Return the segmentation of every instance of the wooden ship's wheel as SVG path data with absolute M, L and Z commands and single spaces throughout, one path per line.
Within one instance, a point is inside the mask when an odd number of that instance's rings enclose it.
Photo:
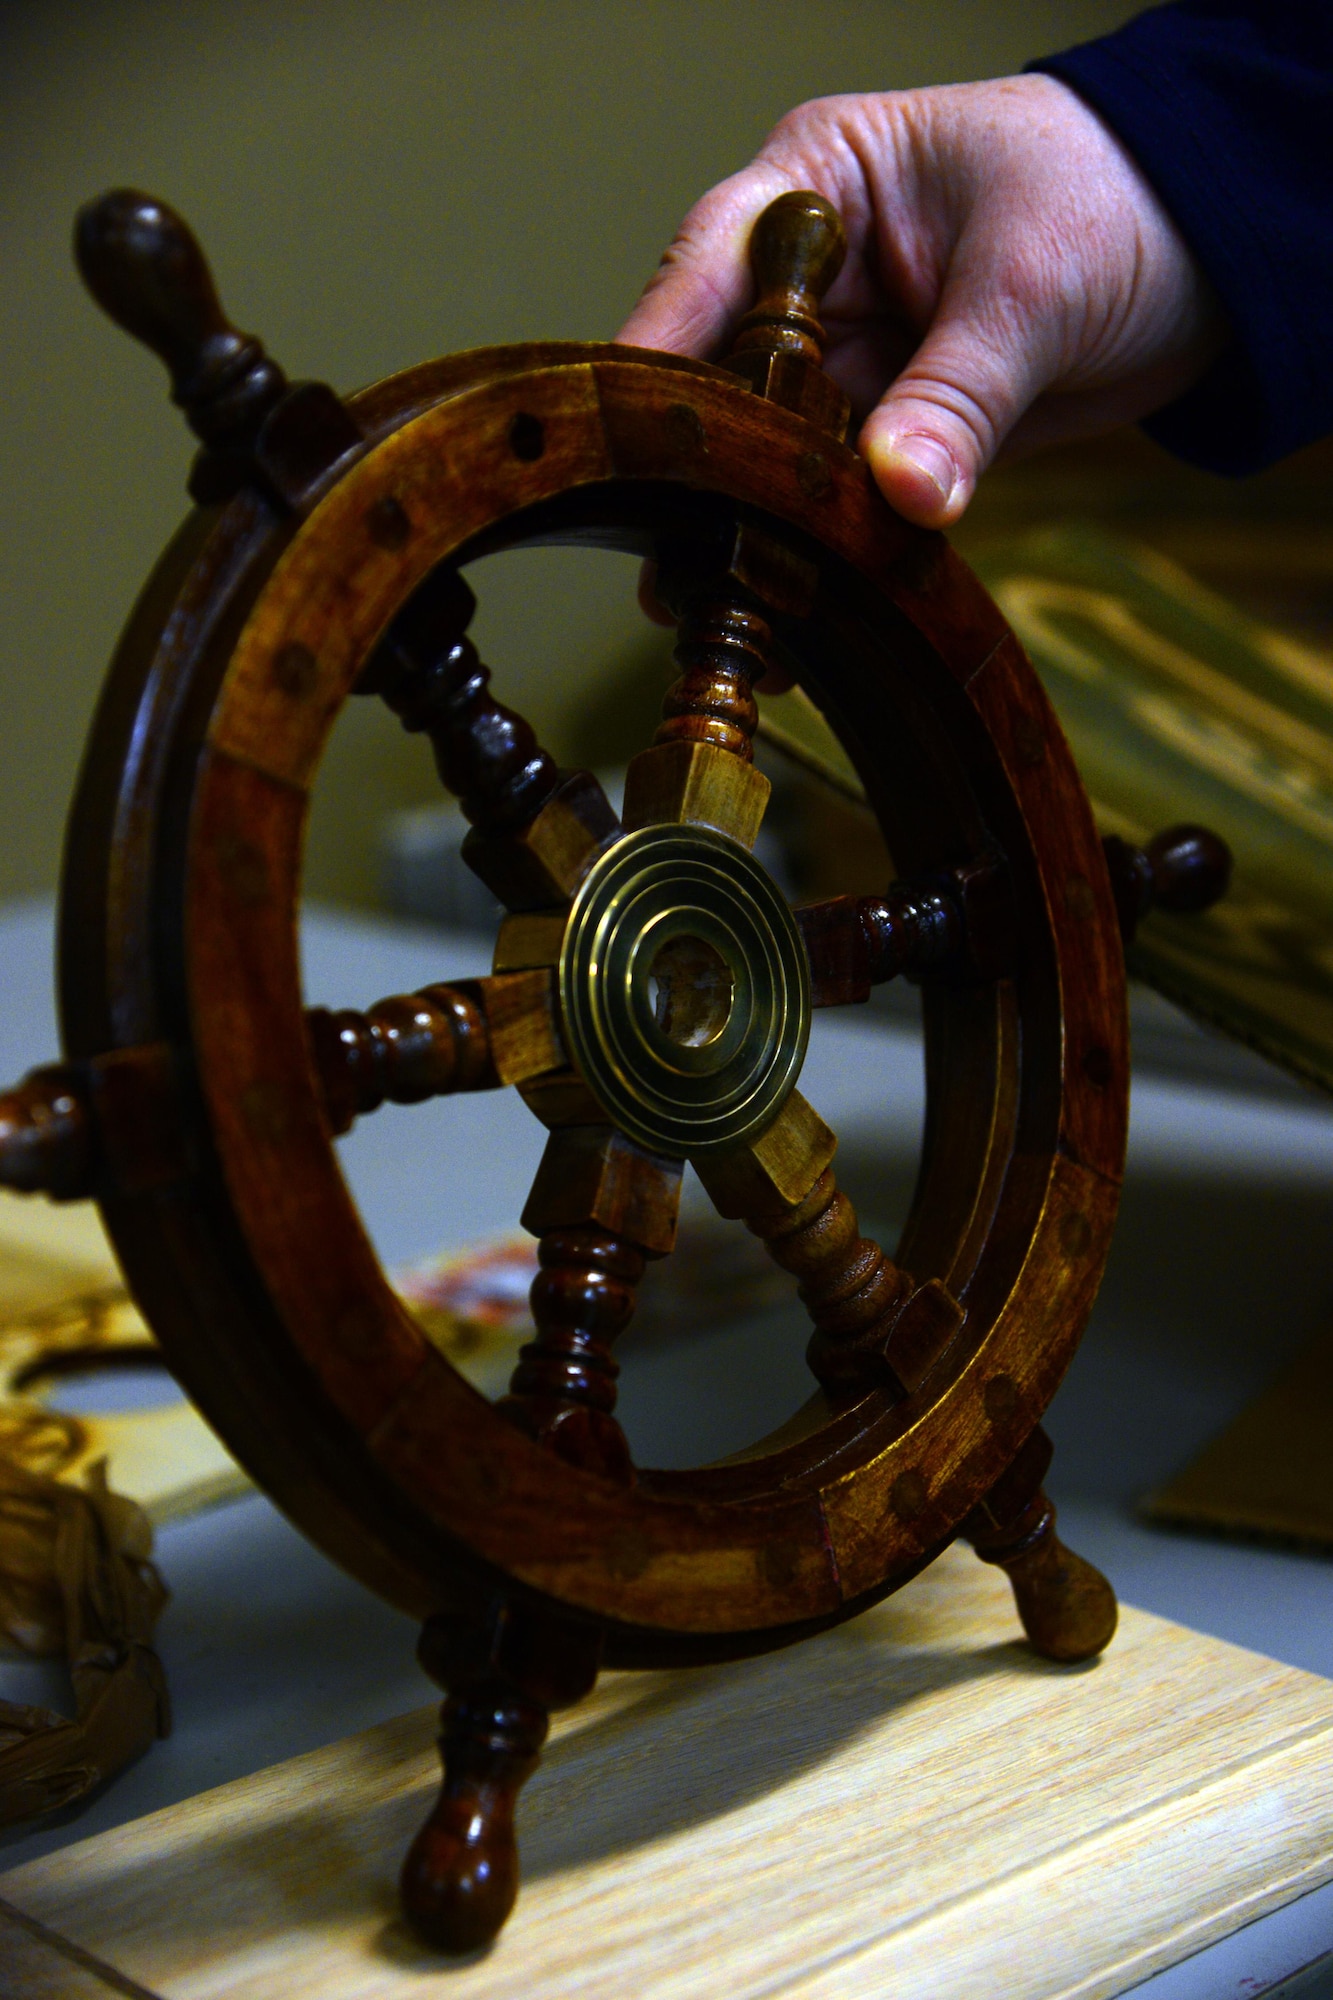
M 1051 1451 L 1038 1425 L 1088 1316 L 1107 1253 L 1126 1147 L 1127 1057 L 1121 929 L 1157 895 L 1186 908 L 1221 889 L 1218 844 L 1178 833 L 1145 852 L 1103 847 L 1053 711 L 1000 613 L 942 538 L 898 520 L 845 440 L 848 402 L 822 370 L 818 302 L 843 257 L 839 220 L 817 195 L 786 194 L 761 217 L 751 244 L 758 295 L 721 367 L 609 345 L 541 344 L 485 350 L 417 367 L 343 401 L 321 383 L 293 383 L 223 316 L 196 242 L 163 204 L 122 191 L 83 211 L 77 239 L 83 277 L 113 318 L 159 353 L 198 438 L 190 515 L 147 583 L 110 669 L 70 819 L 61 906 L 60 991 L 66 1057 L 0 1098 L 0 1180 L 63 1198 L 95 1194 L 129 1281 L 180 1380 L 244 1465 L 307 1534 L 374 1589 L 423 1618 L 422 1662 L 444 1687 L 442 1795 L 405 1861 L 404 1906 L 421 1933 L 448 1951 L 474 1948 L 502 1925 L 518 1886 L 513 1807 L 556 1708 L 584 1695 L 600 1667 L 719 1661 L 786 1644 L 855 1614 L 910 1579 L 958 1534 L 1009 1573 L 1028 1638 L 1049 1659 L 1079 1661 L 1107 1644 L 1117 1611 L 1106 1580 L 1059 1543 L 1041 1486 Z M 296 948 L 303 830 L 315 768 L 348 698 L 380 698 L 429 742 L 471 825 L 464 856 L 505 907 L 490 973 L 343 1013 L 303 1009 Z M 550 1136 L 522 1221 L 540 1240 L 532 1340 L 502 1401 L 491 1406 L 427 1342 L 387 1283 L 338 1166 L 332 1138 L 382 1103 L 515 1085 Z M 670 1253 L 686 1160 L 721 1213 L 756 1232 L 810 1310 L 812 1397 L 782 1430 L 723 1463 L 689 1471 L 635 1468 L 616 1420 L 613 1339 L 627 1327 L 646 1260 Z M 650 555 L 679 624 L 676 679 L 653 743 L 631 762 L 619 819 L 589 773 L 557 769 L 522 719 L 497 703 L 466 629 L 474 600 L 459 571 L 496 550 L 577 542 Z M 874 983 L 905 974 L 923 989 L 928 1104 L 918 1191 L 893 1258 L 865 1239 L 834 1175 L 835 1137 L 797 1088 L 813 1008 L 863 1001 Z M 903 881 L 792 911 L 752 854 L 770 786 L 752 762 L 756 683 L 773 664 L 798 677 L 854 758 Z

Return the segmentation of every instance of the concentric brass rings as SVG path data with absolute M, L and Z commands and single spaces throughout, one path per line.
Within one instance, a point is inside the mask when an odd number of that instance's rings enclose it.
M 570 1055 L 614 1125 L 652 1151 L 680 1157 L 724 1150 L 758 1134 L 772 1121 L 792 1089 L 804 1059 L 811 1022 L 807 957 L 789 908 L 763 869 L 737 840 L 703 826 L 651 825 L 627 834 L 595 863 L 578 892 L 564 936 L 559 965 L 560 1010 Z

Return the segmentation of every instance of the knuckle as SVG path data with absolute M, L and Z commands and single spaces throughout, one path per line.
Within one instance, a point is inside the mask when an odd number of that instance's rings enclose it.
M 840 101 L 832 96 L 806 100 L 789 110 L 772 129 L 763 151 L 779 141 L 803 140 L 822 129 L 831 120 L 833 109 Z
M 915 429 L 938 437 L 965 465 L 986 464 L 997 447 L 1005 427 L 998 411 L 992 409 L 983 389 L 943 375 L 930 379 L 918 379 L 898 385 L 903 394 L 901 411 L 894 424 L 905 433 Z

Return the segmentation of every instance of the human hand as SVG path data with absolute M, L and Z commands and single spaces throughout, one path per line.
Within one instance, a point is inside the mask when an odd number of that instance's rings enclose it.
M 827 364 L 863 421 L 858 443 L 887 499 L 907 518 L 935 528 L 958 520 L 990 462 L 1138 419 L 1174 399 L 1196 380 L 1226 341 L 1225 321 L 1211 289 L 1149 185 L 1117 139 L 1073 91 L 1053 78 L 1037 74 L 935 89 L 827 98 L 801 105 L 779 123 L 752 164 L 714 189 L 690 211 L 618 340 L 703 358 L 716 357 L 752 293 L 747 240 L 758 213 L 788 188 L 814 188 L 839 209 L 850 245 L 844 268 L 823 302 Z

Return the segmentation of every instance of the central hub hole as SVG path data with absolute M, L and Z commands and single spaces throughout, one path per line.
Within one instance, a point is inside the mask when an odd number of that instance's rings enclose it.
M 732 972 L 722 954 L 702 939 L 680 935 L 663 946 L 654 959 L 650 971 L 650 992 L 657 1026 L 677 1046 L 699 1048 L 715 1040 L 725 1028 L 732 1008 L 734 984 Z

